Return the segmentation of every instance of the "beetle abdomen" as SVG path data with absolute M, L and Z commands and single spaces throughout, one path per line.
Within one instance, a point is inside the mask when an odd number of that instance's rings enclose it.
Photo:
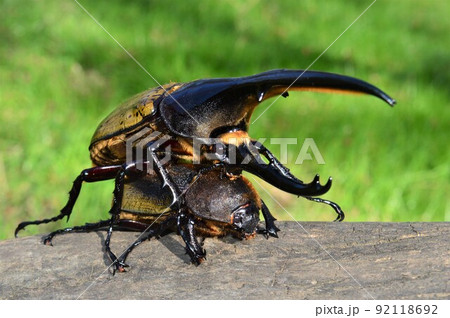
M 147 175 L 132 181 L 124 184 L 124 191 L 121 210 L 125 212 L 134 213 L 140 215 L 158 215 L 162 213 L 170 211 L 169 207 L 171 204 L 171 192 L 166 188 L 162 188 L 162 184 L 159 178 L 155 173 L 150 175 Z

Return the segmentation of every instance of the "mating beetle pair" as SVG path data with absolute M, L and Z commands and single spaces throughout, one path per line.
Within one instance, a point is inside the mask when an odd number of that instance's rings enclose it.
M 331 205 L 338 214 L 338 221 L 345 216 L 337 204 L 317 197 L 326 193 L 331 188 L 331 178 L 322 186 L 317 175 L 310 183 L 305 183 L 295 177 L 273 155 L 270 151 L 250 138 L 247 133 L 252 113 L 261 102 L 271 97 L 279 95 L 286 97 L 288 90 L 344 91 L 374 95 L 393 106 L 395 101 L 379 89 L 361 80 L 341 75 L 319 72 L 296 70 L 274 70 L 247 77 L 199 80 L 187 83 L 167 84 L 137 95 L 111 113 L 99 126 L 93 136 L 89 149 L 94 167 L 83 171 L 74 182 L 66 205 L 57 216 L 48 219 L 20 223 L 15 234 L 28 225 L 52 222 L 70 216 L 83 182 L 93 182 L 115 178 L 114 198 L 111 210 L 111 219 L 84 226 L 55 231 L 45 238 L 46 243 L 50 243 L 53 236 L 60 233 L 108 229 L 105 247 L 117 270 L 123 271 L 129 251 L 117 258 L 109 246 L 113 229 L 132 229 L 145 231 L 130 250 L 144 239 L 161 235 L 168 231 L 177 230 L 186 244 L 186 249 L 193 262 L 198 264 L 204 259 L 205 253 L 197 241 L 196 235 L 208 236 L 220 236 L 230 233 L 240 237 L 251 237 L 256 233 L 260 209 L 266 222 L 266 228 L 259 231 L 267 235 L 278 236 L 273 217 L 252 186 L 240 173 L 246 171 L 289 193 Z M 194 152 L 194 143 L 198 140 L 210 138 L 218 139 L 225 152 L 218 151 L 216 146 L 205 146 Z M 237 156 L 232 161 L 229 155 L 232 152 Z M 262 161 L 261 156 L 267 159 L 268 163 Z M 163 161 L 168 155 L 169 163 Z M 131 148 L 132 155 L 127 157 Z

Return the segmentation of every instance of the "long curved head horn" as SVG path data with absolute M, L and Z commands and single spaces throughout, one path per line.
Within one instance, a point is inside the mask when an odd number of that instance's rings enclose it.
M 373 85 L 358 79 L 341 75 L 323 72 L 296 70 L 274 70 L 246 77 L 234 78 L 204 79 L 191 82 L 183 85 L 164 99 L 159 106 L 163 118 L 172 131 L 182 136 L 207 138 L 211 136 L 215 129 L 222 127 L 237 127 L 247 130 L 250 118 L 255 107 L 264 100 L 277 95 L 283 95 L 292 90 L 308 90 L 330 92 L 345 92 L 374 95 L 392 106 L 395 104 L 395 100 Z

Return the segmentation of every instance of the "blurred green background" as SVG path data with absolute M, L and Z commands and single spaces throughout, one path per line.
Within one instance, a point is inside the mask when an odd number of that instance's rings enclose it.
M 336 95 L 313 93 L 291 93 L 289 98 L 279 100 L 251 126 L 250 134 L 255 138 L 287 137 L 299 139 L 298 145 L 289 145 L 290 154 L 288 166 L 300 178 L 308 182 L 318 172 L 324 181 L 329 175 L 334 177 L 333 187 L 324 198 L 336 201 L 346 212 L 346 221 L 450 221 L 449 86 L 450 6 L 448 1 L 409 0 L 389 1 L 379 0 L 310 68 L 358 77 L 379 87 L 398 100 L 398 105 L 392 109 L 378 99 L 368 96 Z M 0 27 L 0 239 L 11 238 L 18 222 L 54 216 L 65 203 L 72 182 L 82 169 L 91 167 L 87 146 L 98 123 L 118 105 L 130 96 L 157 85 L 73 0 L 50 0 L 40 1 L 2 0 Z M 284 1 L 97 1 L 79 0 L 81 4 L 161 83 L 190 81 L 198 78 L 242 76 L 277 68 L 306 69 L 373 1 L 326 1 L 322 0 Z M 265 184 L 257 188 L 276 217 L 281 220 L 290 220 L 292 215 L 300 221 L 332 221 L 335 216 L 332 209 L 279 191 Z M 84 184 L 69 225 L 106 218 L 111 200 L 112 182 Z M 327 164 L 319 165 L 314 161 L 307 161 L 302 165 L 293 164 L 305 138 L 313 138 Z M 65 221 L 55 224 L 29 228 L 20 235 L 39 234 L 65 225 Z M 254 119 L 274 100 L 269 100 L 257 109 Z M 279 154 L 279 146 L 265 143 L 275 154 Z M 263 189 L 268 190 L 286 210 L 279 206 Z

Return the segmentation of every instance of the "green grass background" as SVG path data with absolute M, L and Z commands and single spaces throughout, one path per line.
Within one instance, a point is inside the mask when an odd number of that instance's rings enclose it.
M 448 1 L 408 0 L 389 1 L 379 0 L 313 65 L 312 69 L 339 73 L 364 79 L 383 89 L 399 102 L 393 109 L 371 96 L 335 95 L 312 93 L 291 93 L 290 98 L 278 100 L 251 128 L 250 133 L 254 138 L 287 137 L 299 139 L 299 144 L 290 146 L 289 168 L 302 179 L 309 182 L 317 172 L 324 178 L 334 176 L 333 188 L 324 197 L 339 203 L 347 214 L 346 221 L 450 221 L 449 86 L 450 6 Z M 73 180 L 83 168 L 90 167 L 88 144 L 97 124 L 128 96 L 157 85 L 73 0 L 53 0 L 37 1 L 1 0 L 0 5 L 0 117 L 0 239 L 11 238 L 18 222 L 54 216 L 65 203 Z M 298 1 L 79 1 L 160 83 L 211 77 L 243 76 L 277 68 L 303 69 L 309 66 L 373 1 L 302 0 Z M 276 217 L 281 220 L 295 219 L 305 221 L 334 219 L 334 212 L 328 207 L 283 193 L 265 184 L 259 191 Z M 69 225 L 106 218 L 111 200 L 112 182 L 84 184 Z M 306 137 L 314 139 L 326 163 L 320 166 L 314 161 L 298 166 L 293 163 Z M 40 233 L 66 225 L 61 223 L 39 227 L 31 226 L 21 235 Z M 254 119 L 272 102 L 268 100 L 256 111 Z M 266 144 L 275 154 L 279 154 L 279 146 Z M 279 206 L 263 189 L 268 190 L 284 208 Z

